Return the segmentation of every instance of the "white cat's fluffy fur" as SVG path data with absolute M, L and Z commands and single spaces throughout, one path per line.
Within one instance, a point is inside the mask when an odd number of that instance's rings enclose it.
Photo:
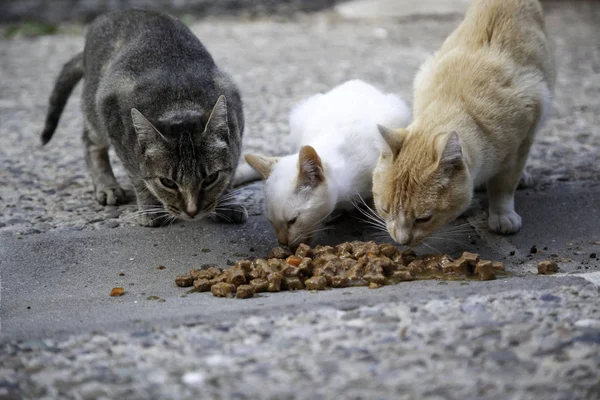
M 372 198 L 372 174 L 379 156 L 380 134 L 376 125 L 407 126 L 410 121 L 410 111 L 405 102 L 395 95 L 383 93 L 371 85 L 359 80 L 351 80 L 336 87 L 327 93 L 314 95 L 296 106 L 290 114 L 290 137 L 298 152 L 284 157 L 269 157 L 246 154 L 246 162 L 265 179 L 265 194 L 268 217 L 276 232 L 279 242 L 293 248 L 302 243 L 310 242 L 323 220 L 336 209 L 348 207 L 359 195 L 365 198 Z M 251 179 L 251 175 L 242 168 L 241 173 L 245 178 L 238 177 L 238 182 Z

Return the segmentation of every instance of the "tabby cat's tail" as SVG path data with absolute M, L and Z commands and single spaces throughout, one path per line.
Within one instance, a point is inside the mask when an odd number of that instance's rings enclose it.
M 49 142 L 52 137 L 57 126 L 61 115 L 69 97 L 73 89 L 83 76 L 83 51 L 75 56 L 65 64 L 56 82 L 52 93 L 49 100 L 49 107 L 45 123 L 44 129 L 41 135 L 41 141 L 43 145 Z

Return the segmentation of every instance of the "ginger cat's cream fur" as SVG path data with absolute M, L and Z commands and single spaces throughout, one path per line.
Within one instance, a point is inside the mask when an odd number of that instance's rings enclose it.
M 473 188 L 486 183 L 489 201 L 488 225 L 492 231 L 504 234 L 516 233 L 521 227 L 521 218 L 514 210 L 514 194 L 525 165 L 532 142 L 545 114 L 549 112 L 555 77 L 553 55 L 546 35 L 541 4 L 536 0 L 474 0 L 461 24 L 446 40 L 439 51 L 422 66 L 414 81 L 413 122 L 405 129 L 391 129 L 379 126 L 385 142 L 374 176 L 373 194 L 377 211 L 385 220 L 389 234 L 400 244 L 414 245 L 456 218 L 467 209 L 472 200 Z

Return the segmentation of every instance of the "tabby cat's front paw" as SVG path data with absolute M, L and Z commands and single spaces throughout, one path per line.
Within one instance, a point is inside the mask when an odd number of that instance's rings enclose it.
M 226 209 L 222 209 L 217 211 L 216 218 L 218 221 L 233 224 L 241 224 L 246 222 L 248 218 L 248 213 L 244 206 L 240 205 L 228 205 Z
M 100 186 L 96 187 L 95 192 L 95 196 L 97 201 L 102 205 L 113 205 L 122 204 L 126 203 L 127 199 L 125 192 L 121 187 L 117 185 L 118 186 Z
M 501 234 L 512 234 L 516 233 L 520 230 L 522 223 L 522 218 L 514 211 L 510 211 L 512 212 L 501 214 L 490 214 L 488 220 L 488 225 L 491 231 Z

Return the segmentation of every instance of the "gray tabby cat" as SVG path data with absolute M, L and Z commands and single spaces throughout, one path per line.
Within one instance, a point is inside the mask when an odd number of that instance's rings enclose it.
M 113 145 L 134 186 L 142 225 L 155 226 L 175 218 L 190 219 L 216 214 L 219 220 L 240 223 L 247 219 L 247 211 L 240 205 L 217 206 L 225 199 L 240 156 L 244 123 L 241 97 L 235 85 L 228 76 L 219 70 L 209 53 L 198 39 L 183 23 L 168 15 L 143 11 L 131 10 L 111 13 L 99 17 L 88 29 L 84 50 L 65 64 L 50 98 L 50 106 L 41 140 L 44 145 L 51 139 L 70 93 L 79 80 L 84 78 L 82 105 L 84 116 L 83 140 L 87 165 L 92 177 L 97 201 L 104 205 L 115 205 L 126 201 L 124 192 L 115 179 L 108 157 L 109 145 Z

